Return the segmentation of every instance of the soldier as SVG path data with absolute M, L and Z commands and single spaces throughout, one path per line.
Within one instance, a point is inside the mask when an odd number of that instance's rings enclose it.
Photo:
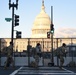
M 57 51 L 58 58 L 60 59 L 60 67 L 61 69 L 64 63 L 64 57 L 65 57 L 67 52 L 66 49 L 66 44 L 64 43 L 63 42 L 62 47 L 58 48 Z
M 41 47 L 40 43 L 37 43 L 36 47 L 36 51 L 37 55 L 41 58 Z
M 32 53 L 35 60 L 34 65 L 33 66 L 37 68 L 39 63 L 40 58 L 39 60 L 40 57 L 41 59 L 41 47 L 40 43 L 37 43 L 36 47 L 34 48 L 32 48 Z
M 12 48 L 12 42 L 10 42 L 10 44 L 7 48 L 7 59 L 4 66 L 5 69 L 10 66 L 11 63 L 14 68 L 14 62 L 12 56 L 13 53 Z
M 42 54 L 41 53 L 41 47 L 40 43 L 37 43 L 36 48 L 36 56 L 35 60 L 38 66 L 39 63 L 39 59 L 40 60 Z

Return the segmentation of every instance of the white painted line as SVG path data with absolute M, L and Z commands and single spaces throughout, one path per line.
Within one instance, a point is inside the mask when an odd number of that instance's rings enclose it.
M 37 69 L 59 69 L 59 67 L 40 67 Z M 23 67 L 23 69 L 30 69 L 28 68 L 35 69 L 32 67 Z
M 18 71 L 22 69 L 24 67 L 20 67 L 18 70 Z
M 12 73 L 9 75 L 15 75 L 19 70 L 23 68 L 24 67 L 21 67 L 17 70 L 16 70 Z
M 45 71 L 47 70 L 20 70 L 17 72 L 30 72 L 30 71 L 34 73 L 35 72 L 52 72 L 50 73 L 54 72 L 58 72 L 61 73 L 61 72 L 65 73 L 66 72 L 71 73 L 73 72 L 63 71 L 59 71 L 55 70 L 57 71 L 53 70 L 52 71 L 50 70 Z
M 19 71 L 16 70 L 11 74 L 9 75 L 14 75 Z
M 26 74 L 27 75 L 27 74 L 30 74 L 31 75 L 31 74 L 44 74 L 45 75 L 46 74 L 47 75 L 47 74 L 52 74 L 52 75 L 71 75 L 72 74 L 72 75 L 76 75 L 76 73 L 73 72 L 73 71 L 71 71 L 64 68 L 62 68 L 64 71 L 58 71 L 59 73 L 55 73 L 56 71 L 53 70 L 52 71 L 46 71 L 46 72 L 42 70 L 42 71 L 40 70 L 39 71 L 35 71 L 35 70 L 27 70 L 25 69 L 25 70 L 21 70 L 26 67 L 20 67 L 18 70 L 15 70 L 12 74 L 9 75 L 14 75 L 18 73 L 18 74 Z M 65 73 L 65 72 L 69 72 L 69 73 Z M 42 73 L 43 71 L 44 73 Z M 61 72 L 63 72 L 61 73 Z M 40 72 L 41 72 L 41 73 Z M 51 73 L 50 73 L 51 72 Z
M 45 72 L 45 71 L 42 71 L 41 70 L 37 72 L 37 71 L 34 71 L 34 70 L 22 70 L 22 71 L 20 70 L 20 72 L 18 72 L 18 74 L 26 74 L 27 75 L 27 74 L 30 74 L 31 75 L 31 74 L 44 74 L 45 75 L 46 74 L 47 75 L 47 74 L 52 74 L 52 75 L 76 75 L 76 73 L 74 73 L 73 71 L 71 71 L 64 68 L 63 68 L 64 71 L 58 71 L 59 73 L 55 73 L 56 71 L 49 71 L 48 73 L 47 71 Z M 45 72 L 45 73 L 40 73 L 40 72 Z M 69 72 L 69 73 L 65 73 L 65 72 Z M 50 73 L 50 72 L 52 72 Z M 23 71 L 24 71 L 24 72 Z M 47 72 L 47 73 L 46 72 Z M 61 72 L 62 72 L 62 73 Z
M 30 74 L 34 74 L 32 75 L 37 74 L 45 74 L 43 75 L 47 74 L 56 75 L 71 75 L 69 74 L 74 75 L 76 75 L 76 73 L 34 73 L 30 72 L 28 73 L 17 73 L 20 74 L 27 74 L 25 75 Z
M 67 72 L 75 73 L 72 71 L 68 70 L 64 68 L 61 69 L 68 71 Z

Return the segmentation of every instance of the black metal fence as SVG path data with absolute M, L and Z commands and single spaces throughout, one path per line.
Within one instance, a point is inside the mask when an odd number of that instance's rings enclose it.
M 13 51 L 14 49 L 13 53 L 14 57 L 27 57 L 30 53 L 30 51 L 28 55 L 28 53 L 27 46 L 30 45 L 33 47 L 35 47 L 37 43 L 40 43 L 42 47 L 42 57 L 45 59 L 50 59 L 51 57 L 51 39 L 43 38 L 24 38 L 20 39 L 14 39 L 14 46 Z M 73 58 L 76 57 L 76 38 L 54 38 L 53 41 L 53 51 L 59 47 L 62 46 L 62 43 L 66 43 L 68 51 L 67 57 L 72 57 L 72 61 L 73 60 L 75 60 Z M 0 58 L 2 57 L 5 57 L 8 56 L 2 53 L 2 49 L 7 46 L 8 46 L 11 39 L 9 38 L 1 38 L 0 41 Z M 54 52 L 54 58 L 56 56 Z M 1 63 L 1 59 L 0 59 L 0 63 Z

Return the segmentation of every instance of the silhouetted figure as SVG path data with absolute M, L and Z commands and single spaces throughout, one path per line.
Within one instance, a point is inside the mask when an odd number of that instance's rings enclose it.
M 57 49 L 57 56 L 60 60 L 60 67 L 61 69 L 64 63 L 64 57 L 66 57 L 66 52 L 67 54 L 66 48 L 66 44 L 64 42 L 61 47 Z
M 37 43 L 36 48 L 36 52 L 39 57 L 41 57 L 41 47 L 40 43 Z
M 36 47 L 33 47 L 32 50 L 33 58 L 36 60 L 31 62 L 31 66 L 37 68 L 39 63 L 39 61 L 41 57 L 41 47 L 40 43 L 37 43 Z
M 4 67 L 5 69 L 10 66 L 11 63 L 13 68 L 14 66 L 14 61 L 12 57 L 13 51 L 12 50 L 13 46 L 12 48 L 12 42 L 10 42 L 10 44 L 7 48 L 7 58 L 5 62 Z
M 40 43 L 37 43 L 36 47 L 36 51 L 35 60 L 37 66 L 37 68 L 41 57 L 41 47 Z

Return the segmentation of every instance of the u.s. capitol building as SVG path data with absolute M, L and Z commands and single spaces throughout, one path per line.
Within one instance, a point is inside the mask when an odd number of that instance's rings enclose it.
M 14 42 L 14 51 L 17 51 L 22 52 L 23 50 L 27 50 L 27 45 L 29 44 L 33 46 L 31 47 L 35 47 L 37 43 L 40 43 L 42 47 L 42 51 L 50 51 L 51 49 L 51 37 L 49 40 L 47 37 L 47 32 L 51 30 L 50 29 L 51 20 L 49 16 L 45 11 L 44 0 L 42 0 L 42 4 L 40 13 L 36 16 L 34 23 L 33 21 L 32 33 L 30 38 L 26 38 L 16 39 L 15 37 Z M 67 44 L 73 44 L 74 43 L 75 44 L 76 43 L 76 39 L 74 38 L 54 38 L 53 41 L 53 47 L 54 49 L 62 45 L 63 42 Z M 1 38 L 0 41 L 0 45 L 2 47 L 0 47 L 2 51 L 2 48 L 8 46 L 10 41 L 12 40 L 9 38 Z

